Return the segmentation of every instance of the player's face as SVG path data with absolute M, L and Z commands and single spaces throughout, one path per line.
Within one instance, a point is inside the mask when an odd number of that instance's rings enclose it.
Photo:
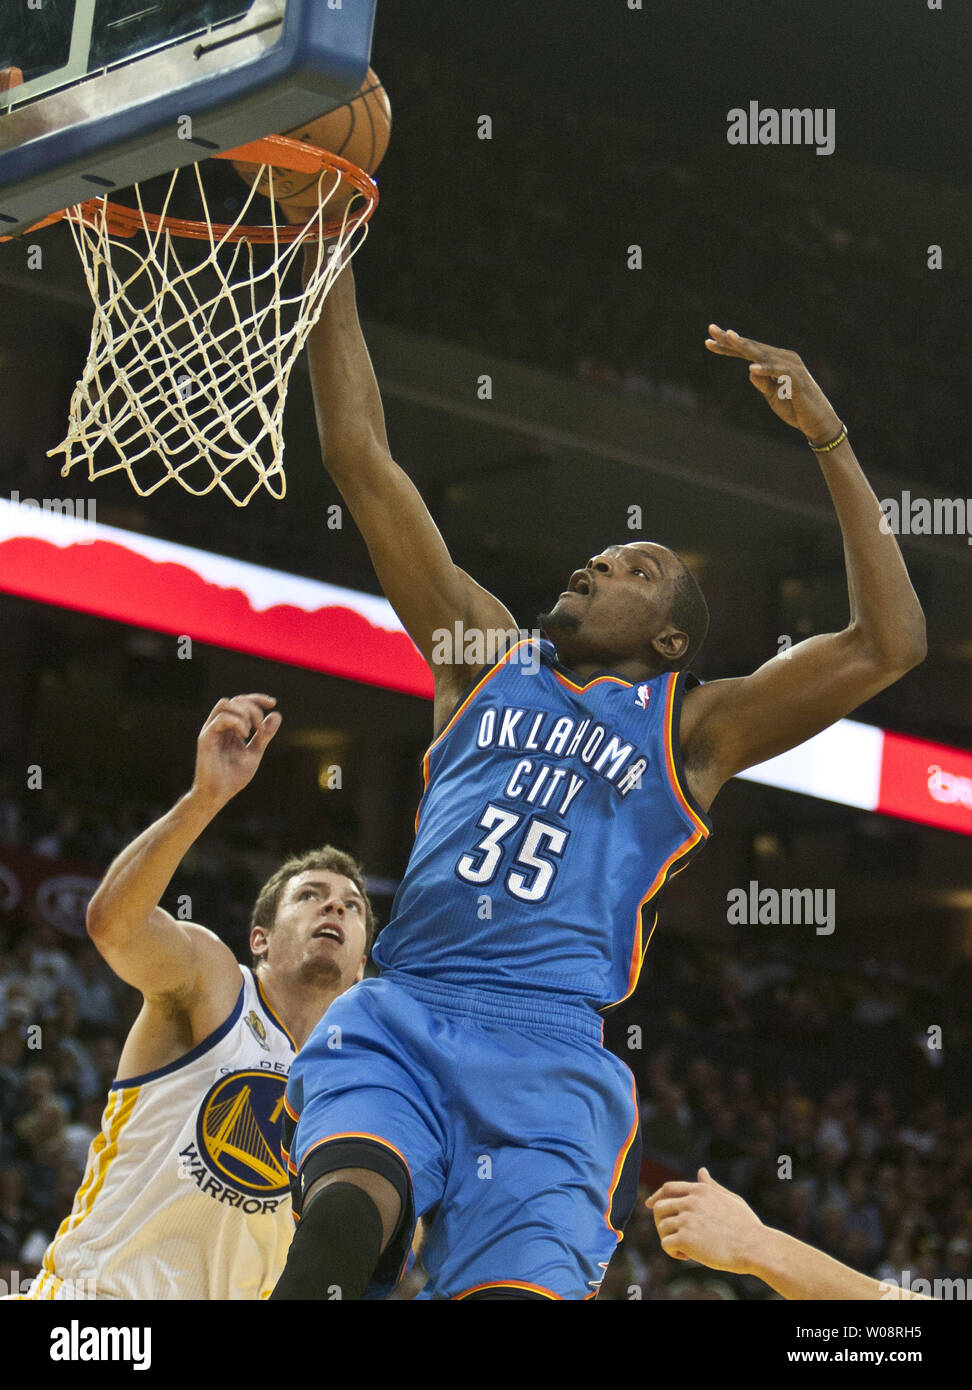
M 350 879 L 330 871 L 311 869 L 295 876 L 288 881 L 279 900 L 273 929 L 267 936 L 267 962 L 277 975 L 290 975 L 308 983 L 316 981 L 344 989 L 362 975 L 366 948 L 366 911 L 363 897 Z
M 685 645 L 671 647 L 678 631 L 669 620 L 675 581 L 682 569 L 676 556 L 664 546 L 646 540 L 609 546 L 574 574 L 550 612 L 541 616 L 542 627 L 557 646 L 559 656 L 568 665 L 590 662 L 609 668 L 622 660 L 641 657 L 664 663 L 679 656 Z

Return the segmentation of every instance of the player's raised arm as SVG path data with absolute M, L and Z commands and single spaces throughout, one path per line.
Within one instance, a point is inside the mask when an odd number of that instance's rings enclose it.
M 841 632 L 814 636 L 770 660 L 749 677 L 711 682 L 690 692 L 683 715 L 682 744 L 689 775 L 705 804 L 709 804 L 722 784 L 738 772 L 796 746 L 848 714 L 921 662 L 926 654 L 925 619 L 896 540 L 850 446 L 840 419 L 797 354 L 747 339 L 712 324 L 706 346 L 712 352 L 748 361 L 750 380 L 781 419 L 801 432 L 818 451 L 815 456 L 831 495 L 843 536 L 850 612 L 847 626 Z
M 712 1269 L 756 1276 L 788 1300 L 871 1300 L 895 1298 L 924 1298 L 858 1272 L 786 1233 L 765 1226 L 742 1198 L 719 1184 L 702 1168 L 697 1182 L 669 1181 L 647 1199 L 665 1253 L 678 1260 L 693 1260 Z
M 444 542 L 416 487 L 391 457 L 379 391 L 357 316 L 352 268 L 347 265 L 330 292 L 320 320 L 308 338 L 309 367 L 324 461 L 366 542 L 382 589 L 435 674 L 437 694 L 443 686 L 451 692 L 483 662 L 474 663 L 467 674 L 462 660 L 444 664 L 437 659 L 435 634 L 461 623 L 466 631 L 488 632 L 515 628 L 509 611 L 454 564 Z
M 174 807 L 132 842 L 113 862 L 88 906 L 86 921 L 88 933 L 99 952 L 118 975 L 148 998 L 178 998 L 190 1010 L 194 995 L 202 988 L 212 988 L 223 973 L 236 996 L 240 977 L 232 951 L 212 933 L 195 924 L 174 919 L 158 905 L 185 853 L 224 805 L 250 781 L 282 719 L 272 709 L 273 697 L 253 695 L 218 702 L 198 737 L 194 786 Z

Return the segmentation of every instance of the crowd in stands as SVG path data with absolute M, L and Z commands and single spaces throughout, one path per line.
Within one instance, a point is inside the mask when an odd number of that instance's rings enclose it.
M 812 178 L 771 151 L 728 150 L 721 133 L 691 157 L 662 160 L 651 127 L 602 110 L 563 109 L 552 119 L 540 100 L 525 105 L 516 85 L 488 84 L 492 139 L 479 139 L 476 76 L 416 54 L 397 76 L 396 107 L 403 128 L 382 169 L 384 207 L 372 233 L 376 244 L 360 272 L 362 303 L 377 318 L 581 376 L 607 390 L 661 400 L 691 413 L 779 435 L 779 425 L 702 346 L 709 320 L 801 352 L 835 402 L 872 466 L 965 489 L 964 443 L 969 352 L 963 321 L 971 271 L 951 257 L 947 279 L 928 268 L 928 246 L 895 241 L 875 214 L 862 225 L 844 199 L 829 197 L 819 167 Z M 630 246 L 641 247 L 641 270 L 628 268 Z M 920 205 L 928 195 L 916 180 L 911 199 Z
M 236 949 L 244 946 L 249 924 L 249 910 L 260 886 L 285 857 L 315 843 L 352 843 L 357 829 L 353 807 L 319 798 L 310 811 L 292 805 L 284 815 L 275 807 L 272 814 L 255 808 L 217 819 L 183 859 L 176 881 L 179 894 L 187 896 L 198 919 L 218 929 Z M 18 846 L 40 855 L 79 865 L 94 866 L 99 874 L 122 848 L 167 811 L 171 804 L 145 795 L 127 795 L 94 780 L 65 785 L 63 790 L 45 789 L 42 795 L 17 793 L 10 779 L 0 775 L 0 845 Z
M 692 1180 L 703 1164 L 716 1179 L 745 1198 L 765 1223 L 788 1232 L 853 1267 L 882 1280 L 967 1279 L 972 1271 L 972 1115 L 949 1116 L 940 1095 L 905 1106 L 885 1087 L 866 1089 L 852 1077 L 816 1091 L 791 1075 L 760 1081 L 749 1068 L 725 1065 L 718 1053 L 682 1052 L 702 1045 L 689 1029 L 688 1038 L 654 1051 L 642 1073 L 642 1132 L 649 1169 L 658 1185 L 670 1176 Z M 675 1265 L 661 1253 L 650 1216 L 639 1210 L 611 1267 L 602 1296 L 616 1298 L 748 1298 L 769 1296 L 758 1280 Z
M 972 1272 L 972 1114 L 965 1089 L 946 1086 L 942 1051 L 929 1044 L 928 1019 L 948 1017 L 952 1072 L 962 1066 L 957 1049 L 969 1023 L 967 1008 L 956 1018 L 940 991 L 907 983 L 893 972 L 810 969 L 784 949 L 732 951 L 679 938 L 667 928 L 649 949 L 643 983 L 631 1004 L 608 1022 L 607 1041 L 632 1068 L 639 1082 L 647 1178 L 656 1186 L 670 1177 L 694 1179 L 700 1165 L 747 1200 L 762 1219 L 877 1278 L 967 1278 Z M 760 1281 L 672 1264 L 660 1251 L 649 1213 L 638 1212 L 613 1263 L 602 1296 L 616 1298 L 746 1298 L 770 1296 Z
M 124 1033 L 133 1019 L 134 994 L 118 982 L 87 942 L 72 942 L 37 920 L 0 928 L 0 1192 L 0 1277 L 10 1289 L 17 1269 L 21 1282 L 36 1272 L 47 1244 L 70 1208 L 84 1168 L 88 1146 L 97 1134 L 107 1091 L 113 1079 Z
M 652 945 L 642 989 L 608 1024 L 608 1042 L 636 1072 L 642 1099 L 646 1189 L 670 1176 L 693 1177 L 700 1164 L 751 1202 L 761 1217 L 867 1272 L 884 1277 L 966 1277 L 972 1236 L 972 1113 L 944 1101 L 939 1054 L 926 1045 L 925 1021 L 942 1015 L 942 999 L 890 976 L 866 977 L 807 969 L 778 949 L 771 955 L 682 939 L 671 921 Z M 29 904 L 0 916 L 0 1279 L 29 1278 L 72 1201 L 138 997 L 113 976 L 84 936 L 60 934 Z M 122 824 L 136 834 L 149 807 L 125 806 L 115 821 L 83 803 L 30 814 L 31 797 L 16 798 L 8 785 L 0 790 L 0 846 L 103 864 L 119 849 Z M 639 1206 L 601 1294 L 608 1298 L 747 1298 L 768 1296 L 757 1280 L 713 1274 L 672 1261 L 660 1251 L 650 1216 Z M 255 887 L 278 860 L 264 839 L 260 853 L 232 828 L 207 844 L 205 863 L 193 868 L 224 907 L 223 921 L 237 923 L 240 947 Z

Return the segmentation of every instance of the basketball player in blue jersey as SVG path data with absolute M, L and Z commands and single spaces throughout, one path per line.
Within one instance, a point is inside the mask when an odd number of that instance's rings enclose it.
M 92 1143 L 82 1184 L 43 1261 L 42 1270 L 25 1299 L 255 1299 L 268 1297 L 281 1271 L 293 1231 L 286 1170 L 280 1149 L 284 1091 L 291 1060 L 331 1001 L 362 976 L 373 922 L 359 867 L 349 855 L 328 846 L 284 862 L 261 889 L 251 916 L 252 969 L 240 965 L 220 937 L 194 922 L 176 920 L 157 905 L 184 855 L 222 807 L 250 782 L 282 720 L 271 697 L 255 694 L 218 702 L 198 737 L 195 780 L 190 791 L 116 858 L 88 907 L 87 926 L 94 944 L 115 973 L 143 994 L 143 1005 L 125 1041 L 99 1133 Z
M 902 676 L 925 655 L 924 619 L 900 553 L 833 409 L 798 356 L 710 326 L 709 351 L 742 360 L 773 411 L 808 440 L 830 491 L 844 540 L 851 617 L 844 631 L 812 637 L 743 678 L 701 684 L 687 672 L 707 629 L 707 609 L 696 582 L 677 555 L 653 540 L 606 545 L 576 570 L 542 622 L 545 640 L 516 642 L 485 670 L 464 658 L 477 644 L 456 641 L 451 663 L 441 661 L 443 633 L 486 635 L 516 631 L 508 609 L 454 564 L 418 492 L 390 455 L 380 398 L 356 315 L 352 273 L 343 270 L 309 341 L 310 368 L 325 461 L 368 545 L 382 587 L 435 673 L 435 739 L 427 755 L 415 844 L 388 923 L 373 955 L 383 974 L 353 987 L 328 1013 L 344 1039 L 337 1059 L 318 1028 L 290 1072 L 286 1124 L 300 1225 L 273 1298 L 383 1298 L 396 1279 L 416 1216 L 426 1215 L 426 1298 L 583 1299 L 594 1297 L 634 1200 L 637 1177 L 637 1100 L 631 1072 L 602 1046 L 601 1011 L 634 989 L 650 931 L 643 924 L 661 887 L 702 846 L 710 831 L 708 811 L 721 786 L 736 773 L 805 741 Z

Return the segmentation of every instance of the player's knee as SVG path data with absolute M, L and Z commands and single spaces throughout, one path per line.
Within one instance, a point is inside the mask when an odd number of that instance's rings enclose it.
M 392 1183 L 380 1174 L 365 1168 L 345 1168 L 328 1173 L 314 1180 L 305 1194 L 302 1205 L 302 1221 L 306 1220 L 310 1209 L 316 1198 L 329 1187 L 339 1183 L 359 1188 L 370 1200 L 381 1222 L 381 1252 L 383 1253 L 399 1225 L 402 1214 L 402 1202 L 398 1192 Z
M 358 1184 L 340 1180 L 336 1173 L 330 1182 L 316 1185 L 315 1200 L 306 1205 L 288 1254 L 284 1270 L 271 1296 L 273 1301 L 335 1300 L 358 1300 L 364 1296 L 380 1260 L 382 1244 L 382 1219 L 372 1198 Z

